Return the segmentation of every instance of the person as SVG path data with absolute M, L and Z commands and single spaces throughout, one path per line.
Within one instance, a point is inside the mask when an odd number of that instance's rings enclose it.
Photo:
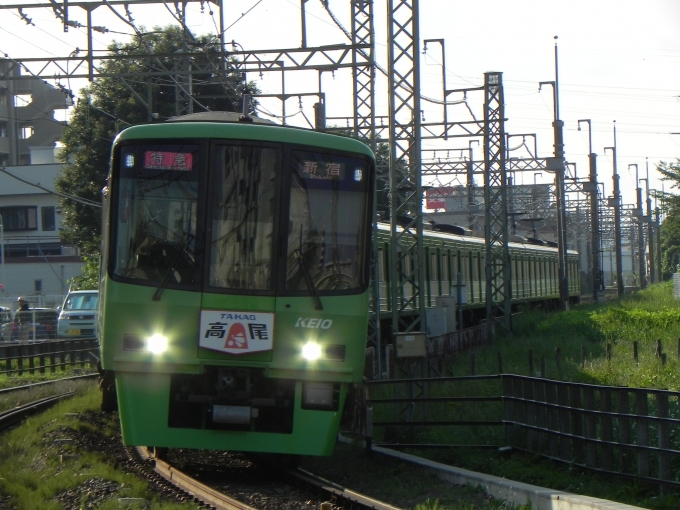
M 19 340 L 22 341 L 28 340 L 29 336 L 31 321 L 31 317 L 29 304 L 24 298 L 20 297 L 17 300 L 17 302 L 19 307 L 16 314 L 16 319 L 19 323 Z

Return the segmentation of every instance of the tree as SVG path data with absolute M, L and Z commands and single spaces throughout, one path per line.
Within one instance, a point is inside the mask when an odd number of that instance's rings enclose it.
M 680 261 L 680 196 L 669 193 L 665 193 L 662 198 L 665 207 L 666 217 L 661 226 L 662 273 L 665 279 L 671 276 L 670 274 L 676 272 Z M 662 174 L 665 181 L 671 182 L 671 188 L 680 189 L 680 158 L 673 162 L 660 162 L 657 166 L 657 170 Z
M 109 55 L 122 57 L 106 61 L 98 71 L 102 75 L 82 91 L 62 139 L 64 147 L 60 157 L 65 166 L 55 184 L 61 193 L 93 202 L 101 203 L 101 191 L 106 182 L 112 143 L 117 133 L 128 126 L 160 120 L 191 111 L 237 111 L 241 109 L 242 94 L 257 92 L 252 83 L 244 84 L 233 60 L 224 60 L 220 53 L 219 40 L 210 36 L 196 37 L 179 27 L 171 26 L 144 33 L 143 29 L 128 43 L 115 42 L 108 47 Z M 91 285 L 86 282 L 98 273 L 92 267 L 97 265 L 101 233 L 101 209 L 73 199 L 62 199 L 63 223 L 62 240 L 74 243 L 89 262 L 80 285 Z M 201 71 L 189 78 L 188 69 Z M 150 72 L 162 74 L 144 76 Z M 192 56 L 178 58 L 188 53 Z

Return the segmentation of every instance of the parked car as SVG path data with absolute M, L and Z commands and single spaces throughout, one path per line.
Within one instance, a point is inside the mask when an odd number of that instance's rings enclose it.
M 43 341 L 56 338 L 58 311 L 48 308 L 30 308 L 29 310 L 23 311 L 16 311 L 11 321 L 6 323 L 2 324 L 2 337 L 4 342 L 15 341 Z
M 78 290 L 69 292 L 65 299 L 58 318 L 57 331 L 59 338 L 90 337 L 96 337 L 98 333 L 98 308 L 99 292 L 96 290 Z
M 12 312 L 10 308 L 6 307 L 0 307 L 0 341 L 4 341 L 4 325 L 8 323 L 12 322 Z

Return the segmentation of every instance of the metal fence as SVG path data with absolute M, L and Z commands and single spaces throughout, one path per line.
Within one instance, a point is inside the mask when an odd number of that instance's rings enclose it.
M 95 368 L 99 357 L 99 346 L 97 338 L 51 341 L 35 343 L 24 343 L 0 344 L 0 375 L 13 375 L 54 373 L 58 371 L 64 371 L 69 367 Z
M 30 308 L 55 308 L 62 306 L 66 294 L 57 294 L 30 293 L 26 294 L 18 295 L 0 294 L 0 306 L 7 307 L 13 312 L 17 310 L 18 306 L 17 301 L 18 297 L 23 297 L 29 304 Z
M 503 434 L 495 434 L 496 439 L 504 437 L 502 444 L 485 445 L 489 447 L 508 446 L 593 470 L 680 487 L 680 392 L 650 389 L 603 386 L 566 382 L 532 377 L 504 374 L 499 375 L 368 381 L 368 403 L 372 408 L 373 428 L 383 427 L 383 436 L 392 442 L 383 445 L 393 448 L 448 448 L 462 445 L 428 443 L 424 438 L 446 436 L 433 430 L 443 427 L 474 427 L 480 432 L 500 427 Z M 474 395 L 461 393 L 461 387 L 469 388 L 475 384 L 481 389 Z M 387 431 L 397 428 L 401 431 L 398 435 Z M 406 443 L 401 438 L 421 440 Z M 407 433 L 416 428 L 420 433 Z

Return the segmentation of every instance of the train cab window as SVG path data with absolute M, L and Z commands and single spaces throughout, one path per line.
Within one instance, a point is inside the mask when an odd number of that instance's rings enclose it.
M 118 166 L 114 170 L 118 175 L 118 184 L 113 206 L 115 213 L 115 240 L 113 244 L 113 274 L 143 281 L 194 287 L 197 283 L 197 268 L 195 262 L 195 242 L 197 215 L 199 171 L 199 146 L 189 144 L 165 145 L 123 145 L 118 156 Z
M 309 291 L 309 283 L 320 293 L 325 291 L 358 289 L 366 286 L 366 252 L 369 193 L 369 169 L 365 160 L 333 154 L 317 152 L 293 151 L 290 171 L 291 175 L 285 284 L 286 291 Z
M 217 147 L 211 175 L 217 176 L 211 184 L 212 206 L 209 282 L 209 286 L 234 289 L 263 291 L 273 289 L 273 238 L 276 202 L 276 176 L 280 161 L 279 151 L 273 148 L 231 145 Z

